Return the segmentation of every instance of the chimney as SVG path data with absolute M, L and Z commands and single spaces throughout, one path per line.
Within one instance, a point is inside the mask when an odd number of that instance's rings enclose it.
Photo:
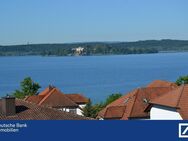
M 6 116 L 11 116 L 16 114 L 15 98 L 16 97 L 9 96 L 5 96 L 7 97 L 2 97 L 1 102 L 2 102 L 1 105 L 1 113 Z

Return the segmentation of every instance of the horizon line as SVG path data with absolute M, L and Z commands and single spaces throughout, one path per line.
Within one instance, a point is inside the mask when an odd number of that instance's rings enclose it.
M 124 41 L 80 41 L 66 42 L 62 43 L 64 42 L 45 43 L 40 42 L 42 43 L 33 43 L 27 42 L 27 43 L 11 44 L 0 44 L 0 46 L 12 46 L 27 45 L 38 45 L 53 44 L 76 44 L 91 43 L 128 43 L 135 42 L 150 41 L 158 41 L 169 40 L 184 41 L 188 41 L 188 39 L 176 39 L 165 38 L 161 39 L 146 39 L 140 40 Z

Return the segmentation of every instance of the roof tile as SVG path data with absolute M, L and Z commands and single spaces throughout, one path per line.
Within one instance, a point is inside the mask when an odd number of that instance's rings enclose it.
M 40 106 L 36 104 L 21 100 L 17 99 L 16 100 L 16 114 L 13 116 L 5 116 L 0 113 L 0 119 L 3 120 L 90 120 L 90 118 L 88 118 L 74 114 L 61 111 L 59 111 L 55 109 L 44 106 Z M 1 99 L 0 101 L 0 108 L 1 106 Z
M 161 80 L 154 80 L 154 81 L 150 83 L 147 87 L 171 87 L 175 88 L 178 87 L 175 83 L 167 81 Z
M 74 101 L 69 98 L 59 90 L 57 88 L 53 87 L 48 87 L 50 88 L 47 88 L 38 95 L 34 96 L 30 96 L 25 99 L 25 101 L 26 101 L 38 104 L 39 105 L 45 105 L 51 107 L 57 108 L 66 107 L 78 107 L 78 106 Z
M 164 95 L 150 102 L 149 108 L 150 107 L 151 109 L 151 105 L 155 104 L 163 106 L 167 106 L 169 107 L 176 108 L 178 112 L 179 112 L 182 117 L 182 118 L 187 120 L 188 118 L 188 83 L 187 85 L 183 85 L 172 91 L 167 93 Z
M 83 96 L 84 95 L 78 94 L 66 94 L 66 96 L 76 103 L 79 104 L 84 104 L 88 103 L 88 99 Z
M 106 112 L 109 107 L 118 106 L 126 106 L 126 108 L 123 115 L 122 115 L 121 119 L 125 120 L 131 118 L 145 118 L 149 116 L 148 113 L 144 112 L 145 108 L 148 106 L 149 102 L 150 101 L 172 90 L 174 88 L 168 87 L 148 87 L 146 88 L 139 88 L 134 90 L 126 95 L 123 96 L 118 99 L 105 107 L 104 109 L 99 112 L 98 117 L 105 118 L 105 114 Z M 117 115 L 112 115 L 110 116 L 114 117 Z

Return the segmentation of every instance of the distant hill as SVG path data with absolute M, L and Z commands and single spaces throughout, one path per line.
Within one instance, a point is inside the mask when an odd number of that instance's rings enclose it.
M 166 39 L 164 40 L 150 40 L 131 42 L 89 42 L 83 43 L 51 44 L 34 44 L 22 45 L 18 45 L 0 46 L 0 56 L 19 56 L 34 55 L 53 56 L 51 55 L 60 56 L 83 55 L 108 55 L 129 54 L 137 54 L 152 53 L 156 53 L 164 51 L 170 52 L 173 51 L 188 51 L 188 41 L 186 40 L 172 40 Z M 84 48 L 84 51 L 80 53 L 75 52 L 75 48 L 77 48 L 80 47 Z

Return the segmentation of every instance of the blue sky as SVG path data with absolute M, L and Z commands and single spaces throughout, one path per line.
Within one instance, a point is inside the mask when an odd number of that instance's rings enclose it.
M 188 39 L 188 0 L 0 0 L 0 45 L 14 44 L 39 43 L 60 43 L 73 42 L 96 41 L 130 41 L 152 39 Z

